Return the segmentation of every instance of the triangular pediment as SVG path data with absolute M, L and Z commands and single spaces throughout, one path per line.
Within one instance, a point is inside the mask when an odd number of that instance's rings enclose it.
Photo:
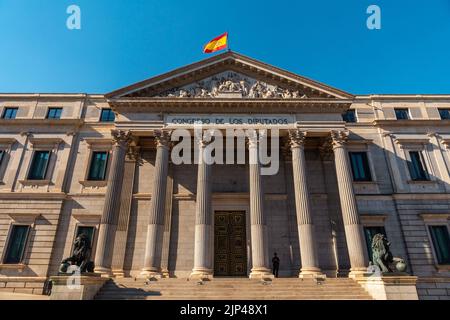
M 107 95 L 108 98 L 161 98 L 174 99 L 178 98 L 207 99 L 228 98 L 263 99 L 347 99 L 352 98 L 351 94 L 342 91 L 312 80 L 266 64 L 233 52 L 227 52 L 220 55 L 177 69 L 173 71 L 135 84 L 113 92 Z

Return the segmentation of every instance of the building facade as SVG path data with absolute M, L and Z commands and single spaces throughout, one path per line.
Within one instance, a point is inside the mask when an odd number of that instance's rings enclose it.
M 292 277 L 324 274 L 328 277 L 351 277 L 366 272 L 371 256 L 370 240 L 377 233 L 387 234 L 394 255 L 405 259 L 410 273 L 418 277 L 417 289 L 420 299 L 448 299 L 450 295 L 450 113 L 450 95 L 353 95 L 232 52 L 227 52 L 104 95 L 78 94 L 0 94 L 0 290 L 40 294 L 44 280 L 57 273 L 62 260 L 71 255 L 74 239 L 83 232 L 91 239 L 95 272 L 118 277 L 141 277 L 156 276 L 196 278 L 226 276 L 259 278 L 269 275 L 274 251 L 280 256 L 280 277 Z M 180 163 L 174 156 L 181 142 L 191 147 L 192 153 L 178 152 L 178 156 L 195 160 Z M 231 153 L 223 156 L 232 163 L 209 162 L 204 159 L 218 156 L 221 149 Z M 262 163 L 263 138 L 268 140 L 271 163 Z M 195 136 L 211 129 L 223 135 L 212 140 Z M 225 145 L 207 156 L 212 143 Z M 182 133 L 191 134 L 193 139 L 176 137 Z M 229 139 L 228 129 L 237 135 Z

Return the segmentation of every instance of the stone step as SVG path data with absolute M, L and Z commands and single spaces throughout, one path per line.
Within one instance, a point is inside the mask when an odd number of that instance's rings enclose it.
M 257 283 L 262 282 L 259 280 L 253 280 L 245 278 L 239 279 L 234 278 L 232 279 L 221 279 L 215 278 L 209 281 L 204 282 L 211 283 Z M 314 283 L 317 281 L 310 279 L 304 279 L 304 280 L 297 278 L 277 278 L 267 282 L 276 283 L 309 283 L 307 282 Z M 157 283 L 194 283 L 198 281 L 194 280 L 190 280 L 179 278 L 172 278 L 168 279 L 160 279 L 156 281 L 151 281 Z M 326 280 L 322 280 L 321 282 L 328 283 L 337 283 L 354 282 L 354 280 L 347 278 L 327 278 Z M 117 278 L 113 281 L 124 283 L 133 282 L 147 282 L 143 279 L 125 278 Z
M 249 291 L 256 292 L 260 291 L 283 292 L 311 291 L 331 291 L 336 292 L 340 291 L 355 290 L 362 289 L 358 287 L 327 288 L 317 288 L 313 287 L 295 288 L 253 288 L 245 287 L 219 288 L 213 287 L 215 288 L 171 288 L 161 287 L 157 288 L 153 287 L 152 288 L 142 287 L 143 288 L 135 287 L 137 288 L 129 287 L 125 288 L 121 287 L 120 288 L 114 287 L 105 287 L 104 290 L 118 291 L 130 289 L 133 290 L 133 289 L 145 291 L 198 291 L 202 292 L 211 291 Z
M 286 278 L 273 280 L 264 286 L 260 281 L 243 278 L 218 279 L 216 278 L 201 285 L 194 281 L 186 281 L 186 279 L 161 279 L 157 281 L 152 281 L 147 284 L 141 279 L 136 281 L 132 278 L 122 278 L 110 281 L 101 289 L 96 298 L 103 300 L 130 300 L 135 299 L 140 300 L 144 299 L 155 300 L 259 300 L 281 300 L 332 299 L 371 299 L 370 295 L 359 285 L 351 279 L 328 279 L 320 284 L 311 279 Z
M 262 290 L 240 290 L 230 289 L 226 290 L 206 289 L 194 290 L 174 289 L 148 290 L 144 290 L 136 288 L 112 289 L 105 288 L 101 291 L 106 293 L 109 292 L 121 294 L 125 293 L 148 292 L 174 293 L 182 293 L 186 292 L 192 294 L 201 294 L 211 292 L 221 292 L 225 294 L 239 292 L 242 294 L 250 293 L 249 294 L 265 293 L 282 294 L 291 294 L 300 293 L 300 294 L 329 292 L 338 294 L 345 293 L 349 292 L 349 289 L 345 290 L 344 289 L 338 290 L 321 290 L 317 289 L 297 290 L 272 290 L 268 289 Z M 361 288 L 352 288 L 351 291 L 354 292 L 366 292 Z
M 268 296 L 253 296 L 250 298 L 241 296 L 231 297 L 215 296 L 209 295 L 192 297 L 188 296 L 151 296 L 153 297 L 139 295 L 133 296 L 111 296 L 103 295 L 96 298 L 96 300 L 372 300 L 371 296 L 365 295 L 360 295 L 348 294 L 339 296 L 333 295 L 305 296 L 283 296 L 281 297 L 276 295 Z
M 203 287 L 267 287 L 290 288 L 313 287 L 345 287 L 359 285 L 355 282 L 349 283 L 336 284 L 326 283 L 319 284 L 313 283 L 289 283 L 281 284 L 269 283 L 265 284 L 259 283 L 247 283 L 249 284 L 232 283 L 228 284 L 224 283 L 205 283 L 201 284 L 193 283 L 156 283 L 152 282 L 148 284 L 144 283 L 115 283 L 116 286 L 135 287 L 184 287 L 188 288 Z M 112 283 L 107 285 L 113 285 Z

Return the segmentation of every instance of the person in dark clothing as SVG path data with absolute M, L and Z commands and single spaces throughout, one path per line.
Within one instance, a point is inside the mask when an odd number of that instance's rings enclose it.
M 277 279 L 278 277 L 279 267 L 280 261 L 279 256 L 278 258 L 277 253 L 274 253 L 274 257 L 272 258 L 273 270 L 273 274 Z

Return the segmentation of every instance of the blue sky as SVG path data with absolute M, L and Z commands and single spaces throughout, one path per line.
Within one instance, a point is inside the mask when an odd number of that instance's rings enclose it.
M 231 49 L 245 55 L 356 94 L 383 93 L 450 93 L 450 0 L 351 0 L 279 1 L 227 0 L 223 1 L 119 0 L 0 0 L 0 92 L 58 92 L 105 93 L 208 57 L 202 53 L 203 44 L 225 31 L 229 32 Z M 66 9 L 71 3 L 81 7 L 82 30 L 68 30 L 66 26 Z M 380 5 L 382 12 L 382 30 L 368 30 L 366 8 L 372 4 Z

